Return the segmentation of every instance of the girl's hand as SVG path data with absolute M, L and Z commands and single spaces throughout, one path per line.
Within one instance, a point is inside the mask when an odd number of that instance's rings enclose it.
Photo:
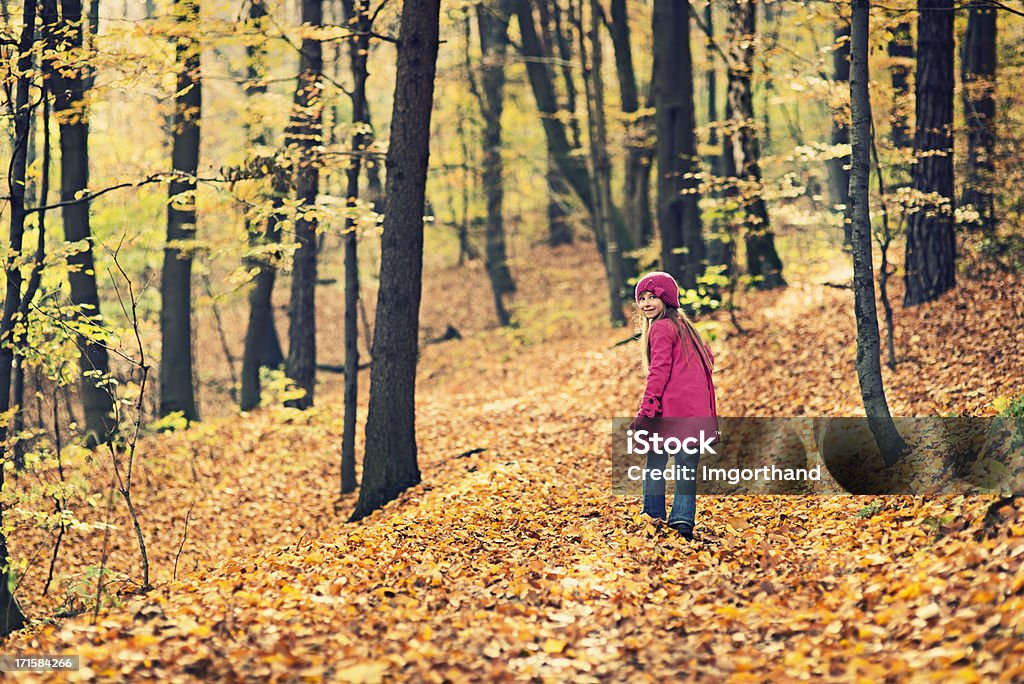
M 636 416 L 630 424 L 628 429 L 635 430 L 633 431 L 644 430 L 651 431 L 653 427 L 653 418 L 641 414 L 641 415 Z

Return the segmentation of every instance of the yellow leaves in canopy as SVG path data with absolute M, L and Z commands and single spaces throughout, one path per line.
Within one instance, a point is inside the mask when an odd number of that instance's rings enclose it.
M 302 25 L 297 32 L 299 40 L 330 41 L 334 41 L 344 39 L 353 34 L 349 28 L 338 26 L 318 26 Z

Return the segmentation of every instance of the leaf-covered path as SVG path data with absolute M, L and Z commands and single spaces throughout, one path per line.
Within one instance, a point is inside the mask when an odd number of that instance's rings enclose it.
M 897 497 L 701 497 L 698 510 L 699 541 L 691 544 L 641 521 L 636 500 L 612 496 L 607 452 L 609 418 L 629 413 L 642 387 L 633 346 L 611 346 L 626 335 L 588 318 L 559 319 L 556 312 L 537 311 L 536 324 L 511 334 L 484 330 L 461 341 L 424 347 L 418 396 L 418 437 L 424 482 L 360 524 L 343 523 L 354 500 L 334 501 L 341 417 L 335 405 L 303 413 L 270 410 L 147 441 L 139 477 L 139 504 L 156 575 L 157 589 L 103 610 L 94 626 L 88 614 L 36 627 L 6 642 L 4 652 L 81 654 L 83 679 L 357 680 L 654 680 L 697 678 L 757 681 L 801 678 L 944 681 L 1024 678 L 1024 522 L 1006 509 L 994 529 L 983 524 L 992 499 Z M 858 401 L 848 331 L 853 326 L 848 293 L 799 283 L 785 292 L 754 295 L 745 304 L 754 333 L 744 338 L 722 334 L 716 342 L 723 413 L 773 415 L 854 413 Z M 945 324 L 921 308 L 900 316 L 921 318 L 900 342 L 909 358 L 890 378 L 897 412 L 984 411 L 988 401 L 1019 386 L 1020 359 L 994 359 L 971 380 L 972 360 L 950 354 L 942 339 Z M 965 307 L 964 337 L 978 352 L 1021 335 L 1019 306 L 971 283 L 938 304 Z M 134 541 L 124 525 L 112 537 L 111 572 L 135 574 Z M 66 541 L 65 556 L 97 557 L 102 535 L 95 533 Z M 527 286 L 568 298 L 577 282 L 557 274 Z M 27 602 L 48 605 L 38 594 L 39 569 L 26 580 Z M 563 259 L 565 273 L 579 272 L 571 259 Z M 965 377 L 962 392 L 948 378 Z

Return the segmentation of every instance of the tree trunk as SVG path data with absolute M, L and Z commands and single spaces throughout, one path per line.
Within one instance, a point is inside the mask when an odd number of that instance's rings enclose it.
M 374 211 L 378 213 L 383 212 L 383 187 L 380 172 L 382 166 L 377 157 L 368 157 L 363 165 L 366 172 L 367 188 L 364 197 L 371 204 Z M 364 104 L 365 110 L 365 120 L 367 125 L 371 130 L 365 134 L 367 149 L 371 148 L 375 140 L 375 134 L 373 130 L 372 117 L 369 100 Z
M 887 466 L 891 466 L 903 457 L 907 446 L 896 429 L 888 407 L 881 376 L 880 349 L 872 257 L 872 239 L 869 211 L 870 141 L 871 109 L 868 85 L 868 32 L 869 0 L 852 0 L 852 77 L 848 72 L 853 130 L 849 215 L 852 228 L 855 310 L 857 329 L 856 369 L 869 425 Z
M 729 0 L 730 19 L 728 31 L 730 56 L 728 72 L 728 98 L 734 119 L 730 124 L 737 129 L 740 159 L 737 164 L 739 183 L 750 186 L 738 192 L 743 209 L 748 273 L 756 278 L 756 286 L 762 289 L 769 289 L 785 285 L 782 273 L 782 264 L 776 250 L 761 186 L 760 149 L 753 109 L 751 86 L 753 71 L 754 41 L 756 37 L 756 0 Z
M 770 122 L 769 105 L 774 96 L 775 88 L 774 75 L 767 61 L 768 57 L 778 50 L 779 35 L 785 19 L 785 5 L 781 2 L 762 2 L 763 15 L 766 37 L 762 42 L 762 55 L 761 62 L 764 69 L 762 80 L 761 93 L 763 105 L 762 120 L 764 147 L 771 149 L 772 141 L 772 132 Z
M 25 367 L 25 359 L 29 346 L 26 342 L 28 333 L 27 325 L 21 325 L 14 330 L 13 343 L 15 354 L 13 361 L 13 396 L 10 404 L 19 408 L 11 418 L 12 431 L 16 438 L 13 452 L 15 468 L 20 472 L 26 467 L 25 457 L 30 441 L 17 438 L 24 430 L 26 413 L 24 409 Z M 46 209 L 37 211 L 37 245 L 33 259 L 29 282 L 24 292 L 21 296 L 17 316 L 19 321 L 28 321 L 31 305 L 40 286 L 46 253 Z M 37 205 L 44 208 L 48 203 L 51 161 L 50 118 L 50 99 L 44 96 L 42 104 L 43 151 L 41 160 L 40 179 Z M 39 402 L 40 389 L 37 382 L 36 400 Z M 43 423 L 40 410 L 39 424 Z M 28 134 L 32 135 L 31 125 Z
M 562 124 L 555 116 L 558 111 L 557 101 L 551 75 L 545 63 L 548 58 L 544 51 L 537 35 L 530 3 L 526 0 L 512 0 L 520 26 L 522 38 L 522 50 L 529 78 L 546 136 L 549 150 L 572 189 L 580 198 L 588 210 L 592 212 L 594 204 L 591 186 L 591 178 L 581 157 L 574 154 Z
M 355 447 L 358 389 L 359 352 L 358 347 L 358 323 L 359 283 L 356 223 L 351 214 L 346 217 L 344 236 L 345 299 L 344 332 L 345 362 L 343 435 L 340 468 L 340 494 L 356 491 L 357 485 Z M 366 150 L 369 140 L 364 131 L 369 125 L 366 104 L 366 84 L 368 73 L 369 34 L 371 27 L 365 1 L 343 0 L 342 5 L 345 22 L 359 34 L 349 42 L 350 66 L 353 78 L 352 105 L 353 134 L 351 144 L 352 150 L 358 153 Z M 346 196 L 348 205 L 354 208 L 359 198 L 359 180 L 362 164 L 361 155 L 354 154 L 346 171 L 347 181 Z
M 917 67 L 916 74 L 916 125 L 914 143 L 913 187 L 916 192 L 941 197 L 938 201 L 922 197 L 920 208 L 909 216 L 905 257 L 905 307 L 932 300 L 954 287 L 956 254 L 953 220 L 953 161 L 952 138 L 954 73 L 953 0 L 919 0 Z
M 845 18 L 839 17 L 834 30 L 833 63 L 833 82 L 836 88 L 848 89 L 850 76 L 850 31 L 849 24 Z M 828 173 L 833 210 L 848 214 L 850 182 L 850 155 L 844 155 L 828 159 Z M 850 141 L 849 127 L 846 121 L 846 109 L 842 108 L 832 114 L 831 142 L 833 146 L 848 145 Z M 843 219 L 844 245 L 850 245 L 852 237 L 850 221 Z
M 491 286 L 500 325 L 508 326 L 510 319 L 502 297 L 515 291 L 515 284 L 508 267 L 502 218 L 503 198 L 503 176 L 501 152 L 502 138 L 501 118 L 503 109 L 508 20 L 507 3 L 499 1 L 488 6 L 478 5 L 476 9 L 482 56 L 480 106 L 484 121 L 483 140 L 483 163 L 482 180 L 486 195 L 487 217 L 485 237 L 485 264 Z
M 180 410 L 188 421 L 199 420 L 194 394 L 193 376 L 191 301 L 191 243 L 195 238 L 196 222 L 195 181 L 188 179 L 171 180 L 169 191 L 167 242 L 165 247 L 161 289 L 162 301 L 161 314 L 160 411 L 161 417 Z M 197 39 L 184 32 L 174 39 L 178 71 L 173 130 L 172 168 L 174 172 L 193 176 L 197 174 L 200 143 L 201 100 L 200 47 Z M 199 18 L 199 0 L 174 0 L 174 11 L 179 25 L 195 25 Z
M 576 109 L 576 86 L 573 78 L 571 42 L 566 34 L 559 0 L 544 0 L 536 5 L 539 12 L 543 53 L 549 56 L 557 55 L 562 63 L 561 70 L 566 98 L 565 111 L 568 117 L 572 148 L 577 150 L 581 147 L 579 120 Z M 546 174 L 548 190 L 548 244 L 553 247 L 573 243 L 573 234 L 569 220 L 570 212 L 569 205 L 571 191 L 561 174 L 553 155 L 548 153 Z
M 0 638 L 23 628 L 27 624 L 27 620 L 17 599 L 9 589 L 9 571 L 5 570 L 0 576 L 1 583 L 0 588 Z M 5 535 L 0 531 L 0 562 L 8 563 L 9 553 Z M 2 484 L 2 476 L 0 476 L 0 484 Z
M 546 46 L 545 53 L 550 56 L 554 56 L 556 47 L 561 61 L 562 82 L 565 88 L 566 100 L 566 111 L 568 116 L 572 147 L 580 150 L 582 146 L 581 137 L 580 120 L 577 114 L 577 98 L 572 49 L 571 31 L 574 2 L 570 0 L 568 20 L 563 21 L 560 0 L 546 0 L 536 4 L 542 15 L 550 2 L 551 27 L 554 35 L 554 48 L 550 44 Z
M 653 231 L 649 197 L 650 175 L 650 121 L 648 116 L 638 117 L 639 97 L 632 57 L 626 0 L 612 0 L 610 8 L 611 20 L 609 28 L 613 44 L 620 92 L 621 108 L 626 128 L 626 152 L 623 171 L 624 216 L 634 244 L 638 246 L 648 242 Z
M 990 233 L 994 227 L 994 158 L 996 138 L 995 125 L 995 96 L 997 56 L 996 50 L 997 28 L 997 12 L 995 8 L 970 6 L 961 62 L 963 91 L 968 139 L 968 149 L 963 204 L 973 205 L 978 214 L 977 227 Z
M 566 181 L 592 216 L 595 210 L 593 180 L 582 157 L 576 154 L 570 145 L 563 126 L 557 117 L 558 108 L 551 76 L 545 64 L 547 59 L 537 34 L 530 3 L 526 0 L 512 0 L 520 27 L 522 55 L 526 60 L 526 69 L 545 133 L 549 152 L 557 163 Z M 613 206 L 611 210 L 611 216 L 620 251 L 629 251 L 634 247 L 620 210 Z M 601 235 L 594 235 L 603 260 L 607 258 L 605 241 Z
M 260 367 L 275 368 L 280 366 L 283 359 L 278 333 L 273 322 L 273 307 L 271 302 L 277 267 L 275 258 L 265 256 L 259 259 L 246 259 L 247 267 L 258 269 L 249 294 L 249 323 L 246 329 L 245 349 L 242 355 L 242 391 L 240 399 L 242 411 L 251 411 L 259 405 L 261 392 L 259 376 Z M 266 92 L 265 43 L 246 45 L 246 98 L 251 102 L 253 98 Z M 278 216 L 270 214 L 261 237 L 255 226 L 246 223 L 250 249 L 282 242 Z M 249 21 L 254 34 L 261 35 L 263 31 L 263 18 L 267 14 L 265 0 L 253 0 L 249 6 Z M 288 189 L 287 179 L 280 169 L 274 169 L 272 203 L 274 210 L 281 208 Z M 254 147 L 267 143 L 267 131 L 261 122 L 256 122 L 248 133 Z
M 86 102 L 88 75 L 86 67 L 75 67 L 76 61 L 73 57 L 70 64 L 63 64 L 58 70 L 49 59 L 43 61 L 48 88 L 54 97 L 56 114 L 59 125 L 61 172 L 61 201 L 71 201 L 89 186 L 89 123 Z M 62 213 L 65 238 L 68 242 L 82 242 L 85 247 L 82 251 L 68 256 L 70 296 L 74 305 L 73 314 L 78 320 L 100 325 L 101 318 L 90 222 L 90 203 L 86 200 L 63 206 Z M 97 386 L 98 376 L 109 375 L 107 348 L 92 336 L 81 335 L 76 343 L 81 351 L 79 361 L 82 374 L 80 385 L 86 424 L 87 443 L 94 445 L 107 441 L 116 431 L 111 393 L 105 387 Z M 43 0 L 41 15 L 47 48 L 51 55 L 67 51 L 59 46 L 66 45 L 72 49 L 79 49 L 83 46 L 82 0 L 69 0 L 62 3 L 63 16 L 58 17 L 57 0 Z
M 603 59 L 599 28 L 600 7 L 597 0 L 591 0 L 591 16 L 590 39 L 592 47 L 592 62 L 589 69 L 585 68 L 585 83 L 589 83 L 594 97 L 588 96 L 588 121 L 590 129 L 590 147 L 597 202 L 596 218 L 599 232 L 605 236 L 607 249 L 606 258 L 607 283 L 609 290 L 610 322 L 614 328 L 626 325 L 622 306 L 623 298 L 621 289 L 622 277 L 622 261 L 617 240 L 613 232 L 610 214 L 612 205 L 611 188 L 611 167 L 607 150 L 607 138 L 604 107 L 603 80 L 601 76 Z M 586 64 L 585 51 L 581 48 L 581 57 Z
M 462 173 L 461 180 L 459 184 L 461 217 L 457 217 L 453 207 L 452 212 L 453 221 L 457 228 L 459 244 L 459 253 L 458 266 L 464 265 L 466 259 L 478 259 L 479 255 L 469 239 L 471 225 L 470 208 L 470 195 L 475 192 L 477 177 L 475 158 L 471 157 L 469 136 L 466 125 L 467 121 L 461 116 L 455 121 L 455 131 L 461 154 L 461 163 L 459 167 Z M 480 97 L 471 69 L 469 45 L 471 29 L 471 22 L 467 13 L 464 26 L 466 41 L 466 61 L 467 75 L 470 79 L 471 89 L 476 97 Z M 429 197 L 426 201 L 428 214 L 431 205 Z
M 707 0 L 704 11 L 704 25 L 706 32 L 705 53 L 707 60 L 707 66 L 705 72 L 705 79 L 707 91 L 707 111 L 709 129 L 707 143 L 711 147 L 719 144 L 717 124 L 718 120 L 717 69 L 713 51 L 714 35 L 714 22 L 713 1 Z M 707 156 L 706 162 L 710 167 L 712 176 L 721 176 L 721 157 L 717 154 L 713 153 Z
M 571 191 L 564 179 L 556 161 L 549 153 L 547 159 L 546 176 L 549 195 L 548 202 L 548 223 L 549 227 L 548 240 L 548 245 L 554 247 L 565 244 L 572 244 L 574 239 L 571 225 L 569 220 L 570 214 L 568 205 L 570 201 Z
M 241 379 L 240 407 L 244 412 L 259 407 L 261 397 L 260 372 L 261 367 L 278 368 L 284 360 L 274 322 L 272 297 L 277 271 L 278 256 L 265 255 L 259 259 L 247 259 L 250 268 L 258 268 L 249 296 L 250 313 L 245 337 Z M 271 201 L 274 211 L 267 219 L 263 235 L 257 238 L 250 228 L 250 246 L 275 245 L 281 241 L 280 217 L 277 213 L 283 205 L 289 186 L 286 172 L 276 168 L 273 172 L 273 188 Z
M 737 163 L 737 152 L 733 128 L 734 116 L 732 102 L 727 93 L 732 90 L 730 77 L 728 84 L 724 115 L 725 126 L 722 136 L 721 175 L 725 180 L 718 196 L 725 200 L 738 197 L 740 192 Z M 724 202 L 722 224 L 717 231 L 722 237 L 709 244 L 709 262 L 722 267 L 721 275 L 733 276 L 733 262 L 735 258 L 735 246 L 740 227 L 740 221 L 735 210 L 725 209 L 731 206 L 738 206 L 738 200 Z
M 654 50 L 657 63 L 672 67 L 658 69 L 655 91 L 658 178 L 657 199 L 663 269 L 674 276 L 683 289 L 694 289 L 704 270 L 705 249 L 698 205 L 699 182 L 695 175 L 700 173 L 694 129 L 693 80 L 689 30 L 689 1 L 655 0 L 653 16 Z
M 286 373 L 305 393 L 303 397 L 289 402 L 290 406 L 303 409 L 312 406 L 314 401 L 316 361 L 316 330 L 315 291 L 317 275 L 316 204 L 319 182 L 318 161 L 315 157 L 315 148 L 321 144 L 323 104 L 321 93 L 322 71 L 322 44 L 318 38 L 304 38 L 301 46 L 300 69 L 293 104 L 293 110 L 285 145 L 298 152 L 294 180 L 297 198 L 301 204 L 295 223 L 296 242 L 300 245 L 294 254 L 290 303 L 289 351 L 286 363 Z M 320 26 L 322 22 L 322 0 L 302 0 L 302 23 L 306 26 Z
M 89 0 L 89 6 L 86 26 L 88 31 L 84 34 L 85 44 L 90 54 L 97 50 L 96 45 L 96 38 L 99 32 L 99 10 L 100 0 Z M 90 65 L 85 69 L 84 86 L 88 91 L 92 89 L 95 79 L 95 68 Z
M 15 314 L 20 307 L 22 278 L 19 266 L 24 234 L 27 142 L 33 110 L 30 105 L 30 89 L 32 85 L 29 75 L 33 65 L 33 49 L 37 8 L 34 0 L 24 0 L 24 21 L 19 42 L 17 66 L 19 75 L 15 86 L 14 119 L 14 137 L 8 184 L 11 218 L 8 249 L 5 266 L 7 280 L 2 315 L 0 319 L 0 380 L 0 414 L 11 409 L 12 369 L 14 350 L 9 341 L 13 330 Z M 0 611 L 0 637 L 24 627 L 26 619 L 17 600 L 9 589 L 10 577 L 7 542 L 3 524 L 3 508 L 0 504 Z M 0 443 L 8 438 L 8 429 L 0 425 Z M 5 467 L 0 467 L 0 490 L 4 484 Z
M 246 259 L 247 268 L 258 270 L 249 293 L 250 310 L 244 345 L 241 379 L 240 407 L 244 412 L 258 407 L 261 398 L 260 367 L 277 367 L 283 361 L 273 316 L 272 295 L 276 276 L 277 260 L 269 255 L 259 259 Z M 265 68 L 266 53 L 264 43 L 247 45 L 247 80 L 245 86 L 246 98 L 251 102 L 253 98 L 266 93 Z M 257 229 L 247 222 L 246 228 L 251 248 L 280 243 L 279 217 L 273 213 L 267 220 L 262 236 L 257 233 Z M 253 0 L 250 5 L 249 19 L 253 33 L 260 36 L 263 31 L 263 20 L 267 13 L 264 0 Z M 276 211 L 281 205 L 288 186 L 287 180 L 279 169 L 275 169 L 273 177 L 274 190 L 271 201 Z M 267 131 L 261 122 L 256 122 L 248 134 L 253 146 L 267 145 Z
M 894 93 L 894 99 L 891 116 L 892 140 L 895 147 L 900 148 L 908 147 L 912 142 L 907 121 L 910 108 L 910 80 L 911 64 L 914 57 L 914 49 L 909 22 L 901 21 L 895 28 L 888 43 L 888 54 L 893 63 L 891 67 L 891 81 Z
M 705 52 L 708 64 L 705 74 L 706 82 L 709 132 L 707 142 L 709 149 L 721 143 L 721 152 L 709 154 L 705 161 L 710 169 L 714 190 L 712 191 L 714 198 L 721 199 L 734 190 L 723 187 L 723 178 L 735 176 L 735 163 L 731 141 L 728 130 L 719 141 L 718 92 L 717 69 L 713 53 L 714 35 L 714 21 L 713 2 L 709 0 L 704 8 L 704 27 L 706 31 Z M 712 212 L 707 239 L 707 264 L 717 267 L 719 275 L 728 275 L 732 259 L 731 222 L 723 218 L 720 212 Z M 731 119 L 731 110 L 726 102 L 725 120 Z
M 429 136 L 438 43 L 440 0 L 405 0 L 401 14 L 390 143 L 387 155 L 384 223 L 381 241 L 380 283 L 372 354 L 373 360 L 362 484 L 352 520 L 360 520 L 420 481 L 415 430 L 415 387 L 418 350 L 419 310 L 422 288 L 423 226 L 424 197 L 429 156 Z
M 572 61 L 571 38 L 567 33 L 572 29 L 563 21 L 560 0 L 548 0 L 550 4 L 551 28 L 554 36 L 553 45 L 546 50 L 547 54 L 554 54 L 555 47 L 562 62 L 562 73 L 566 96 L 566 111 L 568 115 L 572 147 L 576 149 L 581 149 L 581 136 L 577 106 L 576 86 L 573 75 Z M 548 204 L 549 224 L 549 245 L 571 244 L 574 239 L 570 219 L 571 212 L 570 207 L 572 193 L 555 159 L 549 154 L 547 171 L 549 194 Z M 548 6 L 548 2 L 542 2 L 537 5 L 542 10 Z
M 639 98 L 633 64 L 626 4 L 626 0 L 611 0 L 610 9 L 611 20 L 608 26 L 613 45 L 615 62 L 619 85 L 622 111 L 626 114 L 636 112 L 639 106 Z

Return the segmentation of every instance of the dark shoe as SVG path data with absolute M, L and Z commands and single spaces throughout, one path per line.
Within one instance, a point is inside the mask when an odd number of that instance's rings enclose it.
M 669 526 L 681 535 L 685 539 L 688 541 L 692 541 L 694 538 L 693 529 L 691 526 L 684 524 L 675 524 Z

